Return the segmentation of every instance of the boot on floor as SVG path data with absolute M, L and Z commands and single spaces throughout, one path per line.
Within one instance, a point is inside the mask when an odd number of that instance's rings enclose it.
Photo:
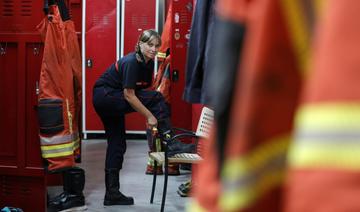
M 154 173 L 154 166 L 149 164 L 147 164 L 146 170 L 145 174 L 149 175 L 153 175 Z M 157 166 L 157 175 L 163 175 L 163 173 L 162 166 Z
M 176 176 L 180 175 L 179 164 L 168 164 L 168 175 L 175 176 Z
M 70 211 L 82 211 L 86 210 L 85 201 L 84 197 L 83 192 L 85 181 L 85 177 L 84 170 L 80 168 L 75 167 L 68 170 L 64 171 L 63 176 L 63 186 L 64 192 L 48 201 L 48 211 L 50 212 L 54 211 L 59 212 L 59 211 L 63 212 Z
M 119 191 L 120 187 L 119 180 L 119 169 L 105 169 L 105 179 L 106 191 L 104 201 L 104 205 L 108 206 L 111 205 L 132 205 L 134 204 L 134 200 L 132 197 L 128 197 L 123 194 Z

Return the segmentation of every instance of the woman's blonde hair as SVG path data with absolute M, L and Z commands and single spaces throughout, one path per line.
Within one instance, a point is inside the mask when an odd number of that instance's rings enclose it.
M 161 35 L 160 37 L 159 33 L 152 29 L 147 29 L 149 30 L 145 30 L 141 33 L 135 46 L 135 50 L 137 54 L 137 58 L 141 60 L 142 60 L 141 58 L 142 54 L 140 48 L 140 42 L 146 43 L 149 42 L 153 39 L 157 39 L 159 47 L 161 44 Z

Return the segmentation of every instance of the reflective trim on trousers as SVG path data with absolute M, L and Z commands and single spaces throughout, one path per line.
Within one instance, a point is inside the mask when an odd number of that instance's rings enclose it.
M 70 141 L 74 141 L 79 140 L 79 136 L 78 133 L 72 133 L 74 134 L 69 134 L 60 136 L 44 137 L 40 136 L 40 141 L 41 145 L 50 145 L 66 143 Z
M 69 143 L 57 145 L 45 146 L 41 146 L 42 157 L 44 158 L 48 158 L 64 156 L 68 156 L 73 154 L 74 150 L 74 142 L 71 142 Z

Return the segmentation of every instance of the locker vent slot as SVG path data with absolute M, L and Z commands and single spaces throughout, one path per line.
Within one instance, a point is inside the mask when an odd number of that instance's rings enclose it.
M 109 17 L 105 16 L 102 16 L 104 17 L 94 15 L 92 18 L 92 22 L 93 26 L 100 26 L 98 25 L 102 26 L 101 28 L 101 32 L 106 31 L 104 30 L 110 26 L 110 22 Z
M 25 196 L 30 196 L 32 192 L 32 190 L 29 186 L 29 184 L 23 184 L 21 185 L 20 186 L 20 195 Z
M 31 16 L 32 14 L 32 0 L 22 0 L 21 3 L 21 8 L 20 12 L 21 16 Z
M 149 16 L 147 15 L 138 15 L 136 14 L 131 16 L 131 23 L 133 26 L 146 27 L 148 24 Z
M 12 0 L 3 0 L 2 3 L 2 12 L 1 10 L 2 14 L 0 15 L 5 16 L 14 16 L 14 1 Z
M 2 176 L 1 179 L 0 183 L 1 187 L 1 190 L 0 194 L 1 194 L 0 196 L 9 196 L 13 194 L 15 189 L 13 184 L 10 182 L 9 181 L 7 177 L 6 176 Z

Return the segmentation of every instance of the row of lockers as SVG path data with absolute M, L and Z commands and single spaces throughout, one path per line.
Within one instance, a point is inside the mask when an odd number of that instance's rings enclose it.
M 8 0 L 0 2 L 0 97 L 1 101 L 0 106 L 0 161 L 0 205 L 9 204 L 20 207 L 27 211 L 46 211 L 46 187 L 51 179 L 44 173 L 40 152 L 36 111 L 37 101 L 37 88 L 43 51 L 43 44 L 36 27 L 44 17 L 43 10 L 43 1 L 27 0 Z M 133 50 L 137 38 L 140 32 L 147 28 L 160 28 L 170 1 L 152 0 L 104 0 L 100 1 L 88 0 L 67 0 L 79 37 L 79 43 L 82 48 L 84 93 L 83 100 L 83 134 L 103 132 L 102 126 L 92 107 L 91 101 L 92 85 L 103 71 L 120 56 Z M 192 121 L 197 124 L 197 120 L 192 120 L 193 109 L 190 105 L 181 100 L 184 83 L 184 71 L 187 44 L 192 12 L 192 0 L 173 0 L 173 10 L 182 21 L 173 25 L 171 31 L 171 54 L 176 55 L 171 63 L 172 69 L 180 73 L 177 81 L 172 83 L 171 99 L 172 121 L 177 127 L 191 128 Z M 141 131 L 145 128 L 144 121 L 139 114 L 134 113 L 128 116 L 126 125 L 128 131 Z
M 93 84 L 102 73 L 106 67 L 120 57 L 134 50 L 137 39 L 142 30 L 151 28 L 156 29 L 161 28 L 169 2 L 155 0 L 139 1 L 141 0 L 121 1 L 122 2 L 104 1 L 98 2 L 90 1 L 86 2 L 84 15 L 85 19 L 85 23 L 83 29 L 85 53 L 84 58 L 84 74 L 85 93 L 83 113 L 83 131 L 85 134 L 103 132 L 103 127 L 91 104 L 92 99 L 91 96 Z M 178 80 L 172 83 L 171 92 L 173 104 L 171 106 L 172 116 L 172 120 L 175 125 L 180 127 L 191 128 L 191 106 L 182 101 L 181 97 L 185 81 L 184 68 L 186 57 L 186 50 L 191 23 L 192 7 L 188 3 L 192 4 L 192 0 L 185 0 L 181 1 L 173 1 L 172 8 L 177 19 L 183 21 L 173 21 L 171 35 L 180 34 L 180 37 L 171 36 L 171 54 L 175 55 L 171 65 L 172 69 L 180 72 L 180 76 Z M 126 116 L 126 129 L 130 132 L 138 132 L 145 130 L 145 123 L 144 118 L 139 114 L 136 113 Z

